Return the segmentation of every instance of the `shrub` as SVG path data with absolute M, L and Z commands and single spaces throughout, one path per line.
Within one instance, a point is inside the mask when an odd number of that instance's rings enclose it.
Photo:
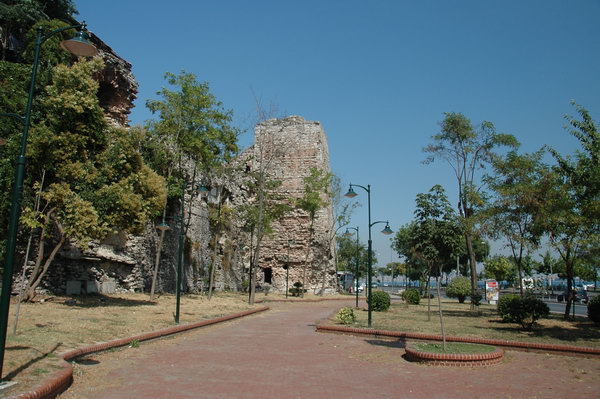
M 373 291 L 371 295 L 371 301 L 370 306 L 373 311 L 386 311 L 390 307 L 391 301 L 390 296 L 387 292 L 381 291 Z M 369 302 L 368 300 L 367 298 L 367 302 Z
M 545 303 L 538 299 L 531 296 L 520 297 L 519 295 L 513 294 L 509 294 L 501 297 L 498 303 L 498 311 L 504 322 L 518 323 L 525 329 L 529 330 L 537 319 L 549 316 L 549 308 Z
M 403 300 L 407 302 L 409 304 L 419 304 L 420 302 L 420 295 L 417 289 L 411 288 L 408 289 L 402 292 L 401 296 Z
M 356 319 L 353 309 L 350 307 L 344 307 L 337 313 L 336 318 L 338 321 L 344 324 L 353 324 Z
M 474 306 L 478 306 L 480 305 L 483 298 L 483 295 L 478 291 L 471 295 L 470 294 L 471 302 Z
M 596 296 L 590 300 L 587 306 L 588 310 L 588 318 L 594 322 L 596 323 L 600 323 L 600 296 Z
M 271 289 L 271 285 L 267 283 L 264 283 L 262 287 L 263 291 L 265 296 L 267 296 Z
M 471 280 L 467 277 L 455 277 L 449 284 L 446 291 L 446 295 L 451 298 L 458 298 L 459 303 L 464 303 L 465 299 L 471 292 Z
M 299 297 L 302 292 L 302 290 L 303 284 L 300 282 L 296 282 L 292 285 L 295 287 L 290 289 L 290 293 L 294 296 Z

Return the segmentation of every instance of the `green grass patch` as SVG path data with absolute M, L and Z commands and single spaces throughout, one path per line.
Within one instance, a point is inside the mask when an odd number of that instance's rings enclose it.
M 444 350 L 442 343 L 421 343 L 412 345 L 413 348 L 419 351 L 431 353 L 442 353 L 463 354 L 467 354 L 488 353 L 493 352 L 496 348 L 492 346 L 479 344 L 463 343 L 457 343 L 451 342 L 446 344 L 446 350 Z
M 519 324 L 503 322 L 496 309 L 496 305 L 481 305 L 478 312 L 471 311 L 469 303 L 459 304 L 456 300 L 444 299 L 442 305 L 446 335 L 451 336 L 496 339 L 525 342 L 584 346 L 596 348 L 600 348 L 600 328 L 585 317 L 578 317 L 574 320 L 563 320 L 562 315 L 552 313 L 547 319 L 539 319 L 534 325 L 531 331 L 524 331 Z M 426 298 L 418 305 L 407 305 L 403 303 L 394 302 L 387 312 L 372 312 L 372 327 L 375 329 L 432 334 L 441 334 L 437 305 L 437 301 L 432 299 L 430 317 L 428 317 Z M 361 328 L 367 328 L 367 310 L 355 310 L 356 319 L 354 326 Z

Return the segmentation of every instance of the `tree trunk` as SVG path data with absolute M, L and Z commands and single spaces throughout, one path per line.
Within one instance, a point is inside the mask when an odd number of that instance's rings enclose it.
M 213 250 L 210 275 L 209 281 L 208 300 L 212 298 L 213 291 L 213 287 L 215 276 L 217 253 L 217 248 L 221 223 L 221 205 L 222 187 L 219 187 L 217 197 L 217 218 L 215 226 L 215 236 L 213 242 Z
M 475 255 L 473 247 L 472 240 L 470 233 L 465 233 L 465 237 L 467 248 L 469 254 L 469 258 L 471 278 L 471 294 L 475 294 L 477 287 L 477 281 L 476 260 Z M 478 306 L 474 306 L 471 302 L 471 310 L 478 310 Z
M 22 273 L 21 286 L 19 292 L 15 313 L 15 320 L 13 326 L 12 334 L 16 335 L 20 312 L 20 306 L 23 299 L 26 286 L 25 283 L 27 265 L 33 237 L 34 231 L 32 228 L 29 236 L 24 259 Z
M 256 285 L 258 264 L 258 260 L 260 248 L 260 243 L 262 239 L 262 230 L 259 225 L 257 232 L 257 242 L 252 262 L 251 263 L 251 268 L 253 269 L 251 273 L 250 290 L 250 300 L 248 304 L 253 305 L 255 301 Z
M 436 277 L 437 294 L 438 308 L 440 321 L 442 338 L 443 340 L 443 350 L 445 351 L 447 350 L 446 345 L 446 339 L 444 323 L 443 316 L 441 301 L 439 278 L 440 277 Z
M 304 290 L 307 289 L 306 286 L 306 274 L 308 265 L 308 261 L 310 253 L 313 233 L 313 228 L 314 218 L 311 218 L 311 223 L 309 229 L 309 237 L 306 250 L 305 261 L 303 267 L 303 275 L 302 280 L 303 278 L 302 284 L 303 284 L 301 288 L 301 297 L 304 298 Z
M 31 301 L 35 296 L 35 291 L 42 281 L 47 272 L 48 269 L 55 257 L 58 252 L 62 247 L 66 239 L 64 234 L 61 229 L 59 242 L 57 243 L 44 263 L 44 265 L 41 271 L 35 279 L 35 280 L 31 282 L 26 292 L 25 297 L 25 301 Z
M 564 319 L 566 320 L 570 319 L 571 306 L 574 306 L 574 292 L 572 288 L 573 287 L 574 273 L 574 268 L 573 261 L 569 253 L 567 253 L 567 259 L 565 259 L 567 278 L 567 294 L 565 311 L 564 315 Z
M 211 264 L 209 282 L 208 293 L 208 297 L 207 295 L 208 300 L 211 300 L 213 292 L 213 287 L 215 276 L 217 253 L 218 236 L 217 233 L 213 239 L 213 253 L 211 257 Z
M 322 284 L 321 289 L 320 296 L 323 296 L 324 294 L 326 284 L 327 276 L 327 272 L 328 264 L 327 260 L 324 264 L 323 273 Z M 337 277 L 337 272 L 336 275 Z M 336 287 L 337 289 L 337 286 Z
M 154 300 L 155 289 L 156 285 L 158 271 L 161 255 L 163 243 L 166 230 L 162 230 L 161 229 L 160 234 L 159 242 L 156 255 L 152 281 L 150 295 L 150 301 Z
M 32 242 L 35 228 L 30 231 L 30 232 L 26 248 L 26 251 L 24 259 L 22 273 L 21 286 L 19 292 L 18 300 L 15 312 L 15 319 L 12 334 L 16 335 L 20 312 L 20 306 L 25 292 L 26 286 L 26 271 Z M 34 209 L 36 216 L 39 212 L 40 208 L 41 196 L 44 185 L 45 179 L 46 170 L 44 169 L 42 173 L 41 182 L 35 198 L 35 205 Z M 43 235 L 41 235 L 39 240 L 43 240 Z
M 427 313 L 428 321 L 431 321 L 431 315 L 430 310 L 431 304 L 430 285 L 430 274 L 428 274 L 425 291 L 427 293 L 428 301 Z

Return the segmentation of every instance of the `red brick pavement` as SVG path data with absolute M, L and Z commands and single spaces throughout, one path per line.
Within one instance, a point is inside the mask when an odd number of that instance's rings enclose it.
M 533 353 L 507 351 L 503 363 L 495 366 L 471 369 L 427 366 L 408 362 L 402 358 L 404 351 L 402 342 L 352 336 L 316 333 L 314 324 L 345 304 L 340 302 L 276 304 L 272 310 L 240 320 L 184 334 L 172 339 L 142 345 L 137 349 L 126 349 L 116 357 L 111 354 L 93 356 L 100 364 L 80 367 L 107 369 L 104 377 L 91 384 L 76 387 L 66 397 L 95 399 L 146 398 L 261 398 L 502 398 L 600 398 L 600 360 Z

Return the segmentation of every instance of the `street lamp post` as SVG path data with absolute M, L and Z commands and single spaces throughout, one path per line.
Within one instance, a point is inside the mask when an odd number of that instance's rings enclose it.
M 368 200 L 368 234 L 367 273 L 368 293 L 367 297 L 368 311 L 368 328 L 371 328 L 372 322 L 372 310 L 371 303 L 372 291 L 371 287 L 372 283 L 372 278 L 371 274 L 372 270 L 372 248 L 371 227 L 379 223 L 386 223 L 385 227 L 382 231 L 383 234 L 388 235 L 393 233 L 387 221 L 381 221 L 371 222 L 371 201 L 370 197 L 371 191 L 370 185 L 365 186 L 354 184 L 350 184 L 349 189 L 345 196 L 351 198 L 356 197 L 358 194 L 354 192 L 353 187 L 359 187 L 363 189 L 367 192 Z
M 59 33 L 71 29 L 79 29 L 78 34 L 72 39 L 63 41 L 60 45 L 63 49 L 80 56 L 93 56 L 97 54 L 97 50 L 89 41 L 85 23 L 81 23 L 54 30 L 50 32 L 44 32 L 42 27 L 38 26 L 34 50 L 34 58 L 31 73 L 30 84 L 24 116 L 11 113 L 2 113 L 1 116 L 13 117 L 19 120 L 23 126 L 20 144 L 20 151 L 16 161 L 15 174 L 11 202 L 6 248 L 5 262 L 2 281 L 2 290 L 0 298 L 0 378 L 2 373 L 6 340 L 7 326 L 11 292 L 18 227 L 21 210 L 21 199 L 25 175 L 26 151 L 37 72 L 39 64 L 41 47 L 46 40 Z
M 356 247 L 355 278 L 355 294 L 356 300 L 355 307 L 358 308 L 359 293 L 358 290 L 359 284 L 358 280 L 359 270 L 359 234 L 359 228 L 358 226 L 356 227 L 348 227 L 345 234 L 346 236 L 350 236 L 351 234 L 349 230 L 351 229 L 356 231 Z
M 185 239 L 185 234 L 186 234 L 184 221 L 185 215 L 185 201 L 184 203 L 185 192 L 188 185 L 185 179 L 182 186 L 180 224 L 177 265 L 176 292 L 176 304 L 175 323 L 179 325 L 180 317 L 180 304 L 182 283 L 183 267 L 183 262 Z M 207 193 L 210 189 L 203 185 L 198 185 L 196 189 L 199 193 Z
M 287 300 L 288 296 L 288 289 L 289 277 L 290 257 L 290 251 L 291 245 L 295 244 L 293 239 L 289 239 L 288 242 L 287 261 L 286 266 L 285 264 L 284 268 L 286 271 L 286 280 L 285 297 Z

